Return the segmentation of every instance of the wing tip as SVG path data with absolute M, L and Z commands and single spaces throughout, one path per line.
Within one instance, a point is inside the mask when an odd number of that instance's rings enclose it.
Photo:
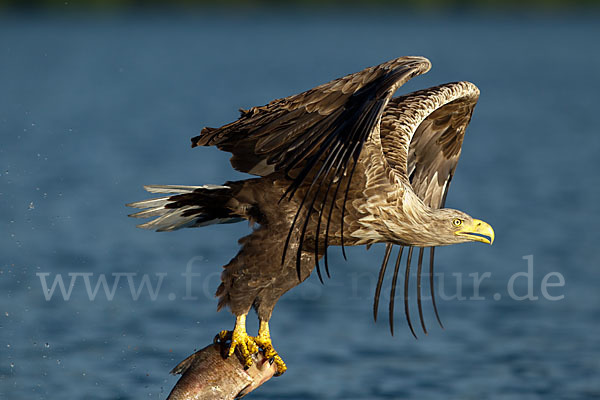
M 421 74 L 427 72 L 431 69 L 432 65 L 430 60 L 424 56 L 402 56 L 404 57 L 399 57 L 391 61 L 392 64 L 396 64 L 405 65 L 409 63 L 413 64 Z
M 198 146 L 205 146 L 215 144 L 211 142 L 214 137 L 215 132 L 219 130 L 219 128 L 204 127 L 201 131 L 199 135 L 191 138 L 191 147 L 194 148 Z

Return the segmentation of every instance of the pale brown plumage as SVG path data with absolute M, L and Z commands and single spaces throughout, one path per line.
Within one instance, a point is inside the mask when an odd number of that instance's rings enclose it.
M 433 246 L 480 239 L 463 234 L 456 220 L 466 225 L 480 222 L 457 210 L 442 209 L 459 156 L 464 135 L 479 94 L 478 88 L 467 82 L 449 83 L 394 98 L 393 93 L 408 80 L 430 70 L 430 61 L 421 57 L 402 57 L 329 82 L 303 93 L 274 101 L 264 106 L 243 110 L 239 119 L 220 128 L 206 128 L 191 141 L 193 146 L 214 146 L 232 153 L 231 164 L 235 169 L 260 177 L 213 187 L 185 187 L 149 186 L 150 191 L 176 195 L 134 203 L 130 206 L 148 209 L 132 216 L 158 218 L 140 226 L 151 229 L 166 230 L 246 219 L 257 223 L 259 227 L 240 241 L 242 248 L 225 268 L 218 291 L 220 307 L 229 306 L 235 315 L 246 314 L 253 305 L 261 321 L 268 321 L 278 297 L 308 277 L 316 264 L 320 279 L 319 259 L 324 255 L 327 274 L 327 246 L 334 245 L 368 245 L 379 242 L 387 243 L 385 257 L 376 291 L 374 312 L 375 316 L 384 274 L 393 244 L 401 246 L 395 269 L 390 307 L 390 325 L 393 311 L 393 297 L 402 247 L 409 246 L 409 259 L 412 254 L 412 246 L 419 246 L 418 279 L 419 286 L 424 247 L 431 247 L 430 270 L 432 280 Z M 419 313 L 423 321 L 419 293 Z

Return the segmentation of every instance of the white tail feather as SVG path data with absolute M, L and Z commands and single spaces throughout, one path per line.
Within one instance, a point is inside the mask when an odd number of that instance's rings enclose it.
M 157 217 L 155 219 L 137 226 L 146 229 L 150 229 L 158 231 L 170 231 L 186 227 L 196 227 L 214 224 L 237 222 L 241 218 L 218 218 L 206 220 L 206 215 L 202 214 L 202 204 L 190 205 L 177 208 L 166 208 L 167 205 L 173 201 L 169 200 L 174 196 L 184 194 L 191 193 L 199 189 L 209 190 L 224 189 L 231 189 L 227 186 L 215 185 L 192 186 L 174 185 L 147 185 L 143 187 L 150 193 L 166 193 L 171 195 L 162 197 L 135 202 L 127 204 L 127 206 L 144 210 L 129 215 L 130 217 L 139 218 Z M 184 213 L 191 210 L 198 211 L 184 217 Z
M 151 208 L 128 215 L 131 217 L 138 218 L 146 218 L 160 216 L 164 214 L 165 212 L 165 207 L 163 206 L 159 206 L 157 207 Z
M 198 186 L 174 185 L 145 185 L 144 189 L 151 193 L 162 193 L 179 194 L 188 193 L 192 192 L 197 189 L 205 189 L 209 190 L 218 189 L 229 189 L 229 186 L 216 185 L 212 185 L 208 185 Z
M 126 206 L 135 208 L 139 208 L 143 209 L 147 208 L 164 207 L 164 205 L 168 203 L 168 199 L 172 196 L 165 196 L 167 197 L 162 197 L 158 198 L 150 199 L 145 200 L 126 204 Z
M 164 213 L 157 218 L 146 223 L 138 225 L 139 228 L 150 229 L 160 231 L 171 231 L 191 225 L 198 217 L 198 215 L 196 215 L 185 217 L 182 214 L 186 211 L 195 208 L 195 207 L 190 206 L 177 209 L 163 209 Z

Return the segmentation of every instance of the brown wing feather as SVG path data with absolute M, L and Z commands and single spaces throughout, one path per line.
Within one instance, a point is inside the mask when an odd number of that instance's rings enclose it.
M 204 128 L 199 136 L 192 138 L 192 147 L 216 145 L 219 149 L 233 153 L 231 161 L 233 167 L 240 171 L 265 176 L 275 171 L 300 167 L 320 150 L 322 145 L 331 146 L 339 141 L 345 142 L 342 147 L 350 148 L 353 143 L 347 143 L 354 128 L 361 130 L 359 139 L 364 141 L 378 122 L 385 105 L 396 89 L 411 78 L 429 70 L 430 64 L 427 59 L 420 57 L 402 57 L 335 80 L 294 96 L 275 100 L 264 106 L 256 107 L 243 111 L 239 119 L 218 129 Z
M 380 135 L 385 156 L 389 165 L 401 175 L 407 176 L 415 193 L 429 206 L 436 208 L 441 207 L 450 181 L 454 173 L 460 154 L 466 128 L 469 123 L 480 93 L 474 85 L 466 82 L 457 82 L 438 86 L 391 99 L 387 106 L 382 119 Z M 447 103 L 441 102 L 439 107 L 431 109 L 432 99 L 445 91 L 454 92 Z M 416 108 L 425 109 L 427 116 L 421 120 L 411 119 L 407 111 L 415 107 L 416 103 Z M 411 139 L 402 127 L 409 125 L 413 133 Z M 409 139 L 408 155 L 404 146 Z
M 450 103 L 433 112 L 417 129 L 410 144 L 409 153 L 408 171 L 411 184 L 414 190 L 428 206 L 436 208 L 443 207 L 446 193 L 459 159 L 466 128 L 470 121 L 476 103 L 478 98 L 461 98 Z

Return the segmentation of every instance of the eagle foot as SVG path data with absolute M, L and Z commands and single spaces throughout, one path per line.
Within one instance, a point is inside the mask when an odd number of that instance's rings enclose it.
M 239 332 L 223 330 L 215 338 L 215 343 L 224 343 L 229 342 L 229 349 L 227 353 L 227 358 L 233 355 L 236 349 L 246 369 L 254 363 L 253 355 L 258 353 L 259 348 L 252 337 L 248 336 L 245 331 L 241 333 Z
M 285 363 L 274 348 L 272 344 L 268 327 L 268 323 L 261 321 L 259 332 L 258 336 L 254 337 L 254 341 L 263 351 L 266 358 L 269 358 L 271 363 L 274 362 L 277 367 L 277 373 L 274 375 L 278 376 L 282 375 L 287 369 L 287 367 Z
M 239 350 L 237 354 L 246 368 L 250 367 L 255 361 L 254 356 L 261 349 L 264 355 L 271 363 L 275 363 L 277 368 L 276 376 L 280 376 L 287 370 L 287 366 L 272 345 L 267 321 L 261 321 L 260 323 L 258 335 L 254 337 L 248 336 L 245 326 L 245 315 L 237 317 L 235 326 L 233 331 L 224 330 L 217 334 L 214 339 L 214 344 L 225 344 L 229 343 L 229 348 L 225 356 L 228 357 L 234 354 L 236 349 Z
M 233 355 L 237 349 L 242 362 L 246 368 L 250 367 L 254 362 L 253 355 L 259 352 L 259 348 L 253 337 L 248 336 L 245 326 L 245 315 L 243 318 L 238 317 L 235 327 L 233 331 L 224 330 L 217 334 L 214 340 L 215 343 L 224 343 L 229 342 L 229 349 L 226 356 L 229 357 Z

